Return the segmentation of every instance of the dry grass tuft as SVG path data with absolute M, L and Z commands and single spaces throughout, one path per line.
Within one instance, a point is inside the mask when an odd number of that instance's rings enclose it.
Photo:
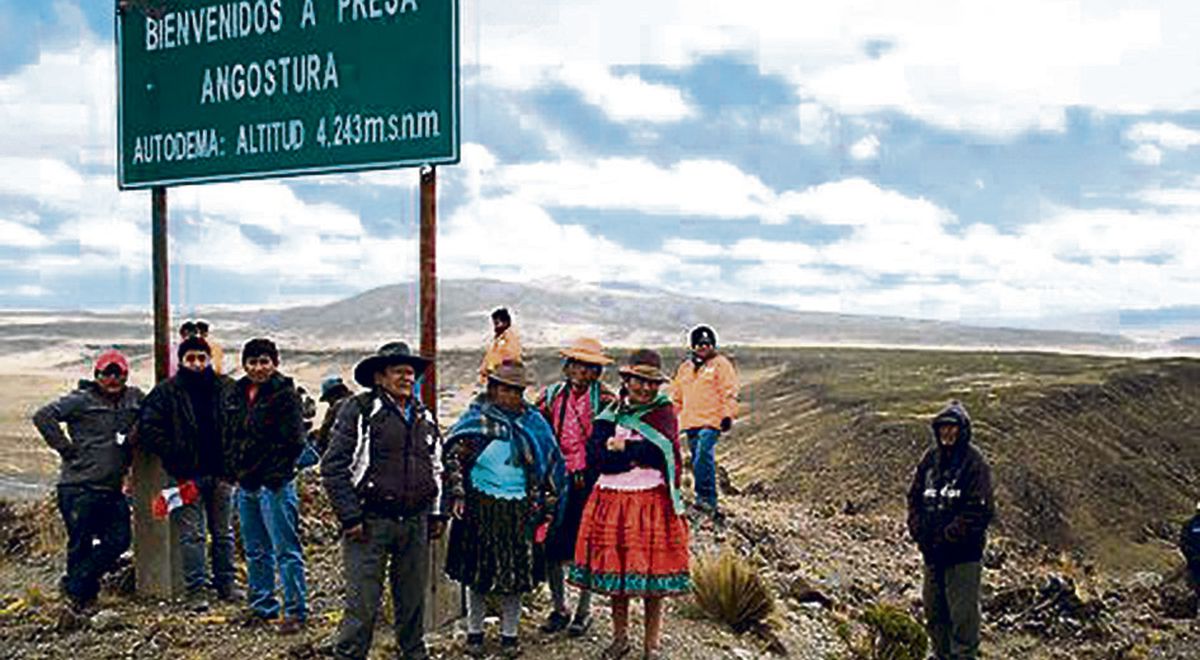
M 701 557 L 696 560 L 692 571 L 694 598 L 698 606 L 711 618 L 726 624 L 739 634 L 765 624 L 774 607 L 773 596 L 759 574 L 748 562 L 727 549 L 718 556 Z

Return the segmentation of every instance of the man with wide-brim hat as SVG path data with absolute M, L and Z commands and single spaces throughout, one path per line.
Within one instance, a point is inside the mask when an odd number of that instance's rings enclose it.
M 573 616 L 566 603 L 565 570 L 574 557 L 575 542 L 582 512 L 595 480 L 595 468 L 588 463 L 587 442 L 591 434 L 595 417 L 616 400 L 616 394 L 600 382 L 604 367 L 614 361 L 605 354 L 601 341 L 591 337 L 578 337 L 558 351 L 563 358 L 563 378 L 545 388 L 540 395 L 536 405 L 553 429 L 566 465 L 568 488 L 564 494 L 567 501 L 562 522 L 549 533 L 544 548 L 553 609 L 541 629 L 543 633 L 552 634 L 565 629 L 570 636 L 582 636 L 591 626 L 591 591 L 581 590 Z
M 391 342 L 380 347 L 375 354 L 363 359 L 355 368 L 354 373 L 355 381 L 360 385 L 367 388 L 372 388 L 376 386 L 376 375 L 391 365 L 406 364 L 413 368 L 417 377 L 421 376 L 432 361 L 423 357 L 412 353 L 408 345 L 404 342 Z
M 499 597 L 501 608 L 501 649 L 505 658 L 520 655 L 518 637 L 521 595 L 534 589 L 542 578 L 533 543 L 558 523 L 565 479 L 560 452 L 549 425 L 535 407 L 526 404 L 523 394 L 530 381 L 523 364 L 511 361 L 502 363 L 487 375 L 487 391 L 475 399 L 446 435 L 447 486 L 454 499 L 446 572 L 450 578 L 467 587 L 467 654 L 477 657 L 484 655 L 483 621 L 487 594 Z
M 328 446 L 331 431 L 342 403 L 351 397 L 354 393 L 340 375 L 332 375 L 325 378 L 321 383 L 321 390 L 319 401 L 327 405 L 321 425 L 311 433 L 311 443 L 315 446 L 318 456 L 323 455 Z
M 344 614 L 332 647 L 336 657 L 365 658 L 369 652 L 384 579 L 384 567 L 390 559 L 390 582 L 394 611 L 394 628 L 400 657 L 413 659 L 429 657 L 424 642 L 424 599 L 429 573 L 429 539 L 439 537 L 445 524 L 442 512 L 442 461 L 440 436 L 433 416 L 414 395 L 415 383 L 432 361 L 412 353 L 405 342 L 386 343 L 354 368 L 355 381 L 369 390 L 346 399 L 339 409 L 321 465 L 322 480 L 343 531 L 342 548 L 345 587 Z

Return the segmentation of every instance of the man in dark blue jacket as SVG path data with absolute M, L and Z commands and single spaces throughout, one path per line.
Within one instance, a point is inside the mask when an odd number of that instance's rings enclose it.
M 174 376 L 156 385 L 144 401 L 139 426 L 139 442 L 143 449 L 160 457 L 171 484 L 190 491 L 198 491 L 198 499 L 175 508 L 170 515 L 178 527 L 187 604 L 194 611 L 208 610 L 206 590 L 210 583 L 205 564 L 206 537 L 212 535 L 212 586 L 223 601 L 238 602 L 245 596 L 235 584 L 234 541 L 231 525 L 232 479 L 222 442 L 222 399 L 226 390 L 234 385 L 231 378 L 214 373 L 211 361 L 211 349 L 204 339 L 194 336 L 182 341 L 177 350 L 180 367 Z
M 307 620 L 307 597 L 304 558 L 299 535 L 299 501 L 295 484 L 297 460 L 306 445 L 301 400 L 293 381 L 278 371 L 279 352 L 273 341 L 256 337 L 244 345 L 241 358 L 245 375 L 227 390 L 223 407 L 225 442 L 231 469 L 239 485 L 236 499 L 247 564 L 247 577 L 251 622 L 272 620 L 280 613 L 280 604 L 275 594 L 275 571 L 278 566 L 283 598 L 283 617 L 279 629 L 284 635 L 299 632 Z
M 1195 515 L 1185 522 L 1181 530 L 1179 545 L 1187 564 L 1189 582 L 1199 597 L 1200 595 L 1200 504 L 1198 504 Z
M 908 530 L 923 555 L 925 565 L 923 599 L 927 628 L 938 660 L 972 660 L 978 656 L 981 617 L 980 608 L 981 561 L 986 541 L 986 530 L 995 514 L 990 468 L 982 455 L 971 443 L 971 423 L 965 408 L 956 400 L 936 416 L 932 423 L 934 447 L 928 450 L 916 469 L 908 495 Z
M 66 573 L 61 582 L 71 612 L 80 616 L 98 596 L 102 575 L 113 568 L 130 543 L 130 509 L 121 485 L 130 460 L 129 441 L 143 396 L 139 389 L 126 384 L 130 369 L 126 357 L 112 349 L 98 357 L 93 370 L 95 381 L 81 380 L 78 389 L 38 410 L 33 417 L 34 424 L 48 445 L 61 455 L 62 461 L 57 497 L 68 535 Z M 60 426 L 66 423 L 67 433 Z

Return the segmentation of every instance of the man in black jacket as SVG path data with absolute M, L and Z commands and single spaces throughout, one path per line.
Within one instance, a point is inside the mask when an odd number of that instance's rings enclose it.
M 986 541 L 986 530 L 995 513 L 990 468 L 980 452 L 971 443 L 970 418 L 961 403 L 955 401 L 935 417 L 932 423 L 934 447 L 929 449 L 916 469 L 908 496 L 908 527 L 911 538 L 917 543 L 925 562 L 923 599 L 927 628 L 938 660 L 972 660 L 978 656 L 981 617 L 980 608 L 981 561 Z
M 225 394 L 224 411 L 225 445 L 229 451 L 230 465 L 239 486 L 236 499 L 248 573 L 247 578 L 252 621 L 274 620 L 281 608 L 275 594 L 275 568 L 277 564 L 283 595 L 283 617 L 279 630 L 285 634 L 300 632 L 307 619 L 306 587 L 304 559 L 299 534 L 299 502 L 295 485 L 296 465 L 305 443 L 301 398 L 293 381 L 278 371 L 279 353 L 275 343 L 265 338 L 254 338 L 244 345 L 241 358 L 245 375 Z
M 1179 544 L 1180 550 L 1186 561 L 1189 582 L 1196 594 L 1200 598 L 1200 504 L 1197 504 L 1196 512 L 1181 528 Z
M 341 406 L 320 466 L 323 483 L 343 531 L 344 613 L 333 647 L 335 656 L 362 659 L 369 653 L 386 568 L 390 562 L 390 585 L 394 608 L 394 628 L 399 656 L 411 660 L 427 658 L 423 625 L 425 593 L 429 575 L 428 539 L 440 536 L 445 523 L 441 511 L 441 440 L 434 418 L 413 395 L 414 384 L 430 362 L 413 354 L 403 341 L 386 344 L 355 367 L 355 381 L 370 390 L 348 399 Z
M 225 391 L 233 385 L 232 379 L 213 373 L 209 344 L 200 337 L 194 336 L 182 341 L 177 350 L 180 367 L 175 375 L 157 385 L 145 399 L 140 420 L 140 443 L 145 450 L 159 456 L 171 482 L 190 492 L 193 485 L 200 495 L 195 501 L 187 502 L 171 511 L 172 520 L 178 525 L 187 604 L 195 611 L 208 610 L 205 588 L 211 584 L 205 568 L 206 527 L 212 538 L 212 584 L 221 600 L 240 601 L 244 596 L 235 584 L 234 543 L 231 522 L 232 486 L 221 437 L 221 402 Z
M 113 568 L 130 543 L 130 508 L 122 490 L 122 483 L 130 458 L 128 437 L 133 428 L 143 396 L 140 389 L 126 385 L 129 369 L 127 359 L 114 349 L 100 355 L 93 368 L 95 381 L 80 380 L 78 389 L 39 409 L 33 416 L 33 422 L 47 444 L 63 457 L 57 492 L 58 503 L 68 535 L 66 575 L 60 581 L 71 611 L 78 616 L 96 600 L 102 575 Z M 68 433 L 64 434 L 61 425 L 65 422 Z

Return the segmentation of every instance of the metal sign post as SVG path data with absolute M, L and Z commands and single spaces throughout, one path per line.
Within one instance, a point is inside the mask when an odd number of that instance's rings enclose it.
M 134 508 L 134 554 L 135 572 L 138 594 L 166 599 L 177 594 L 182 586 L 182 572 L 178 544 L 174 542 L 172 526 L 169 520 L 158 520 L 151 514 L 151 506 L 166 479 L 159 458 L 135 448 L 133 466 Z M 167 189 L 163 187 L 154 187 L 152 191 L 152 259 L 154 334 L 153 352 L 156 382 L 161 382 L 169 377 L 170 339 L 170 327 L 168 289 Z
M 436 195 L 437 183 L 436 168 L 430 165 L 420 170 L 420 228 L 419 232 L 420 254 L 419 262 L 420 318 L 421 324 L 420 351 L 423 356 L 437 357 L 437 286 L 436 263 L 437 214 Z M 446 578 L 442 570 L 448 546 L 448 534 L 430 544 L 430 570 L 425 621 L 426 628 L 432 630 L 460 616 L 462 610 L 461 590 Z M 426 370 L 422 392 L 423 402 L 437 417 L 437 365 L 436 361 Z

